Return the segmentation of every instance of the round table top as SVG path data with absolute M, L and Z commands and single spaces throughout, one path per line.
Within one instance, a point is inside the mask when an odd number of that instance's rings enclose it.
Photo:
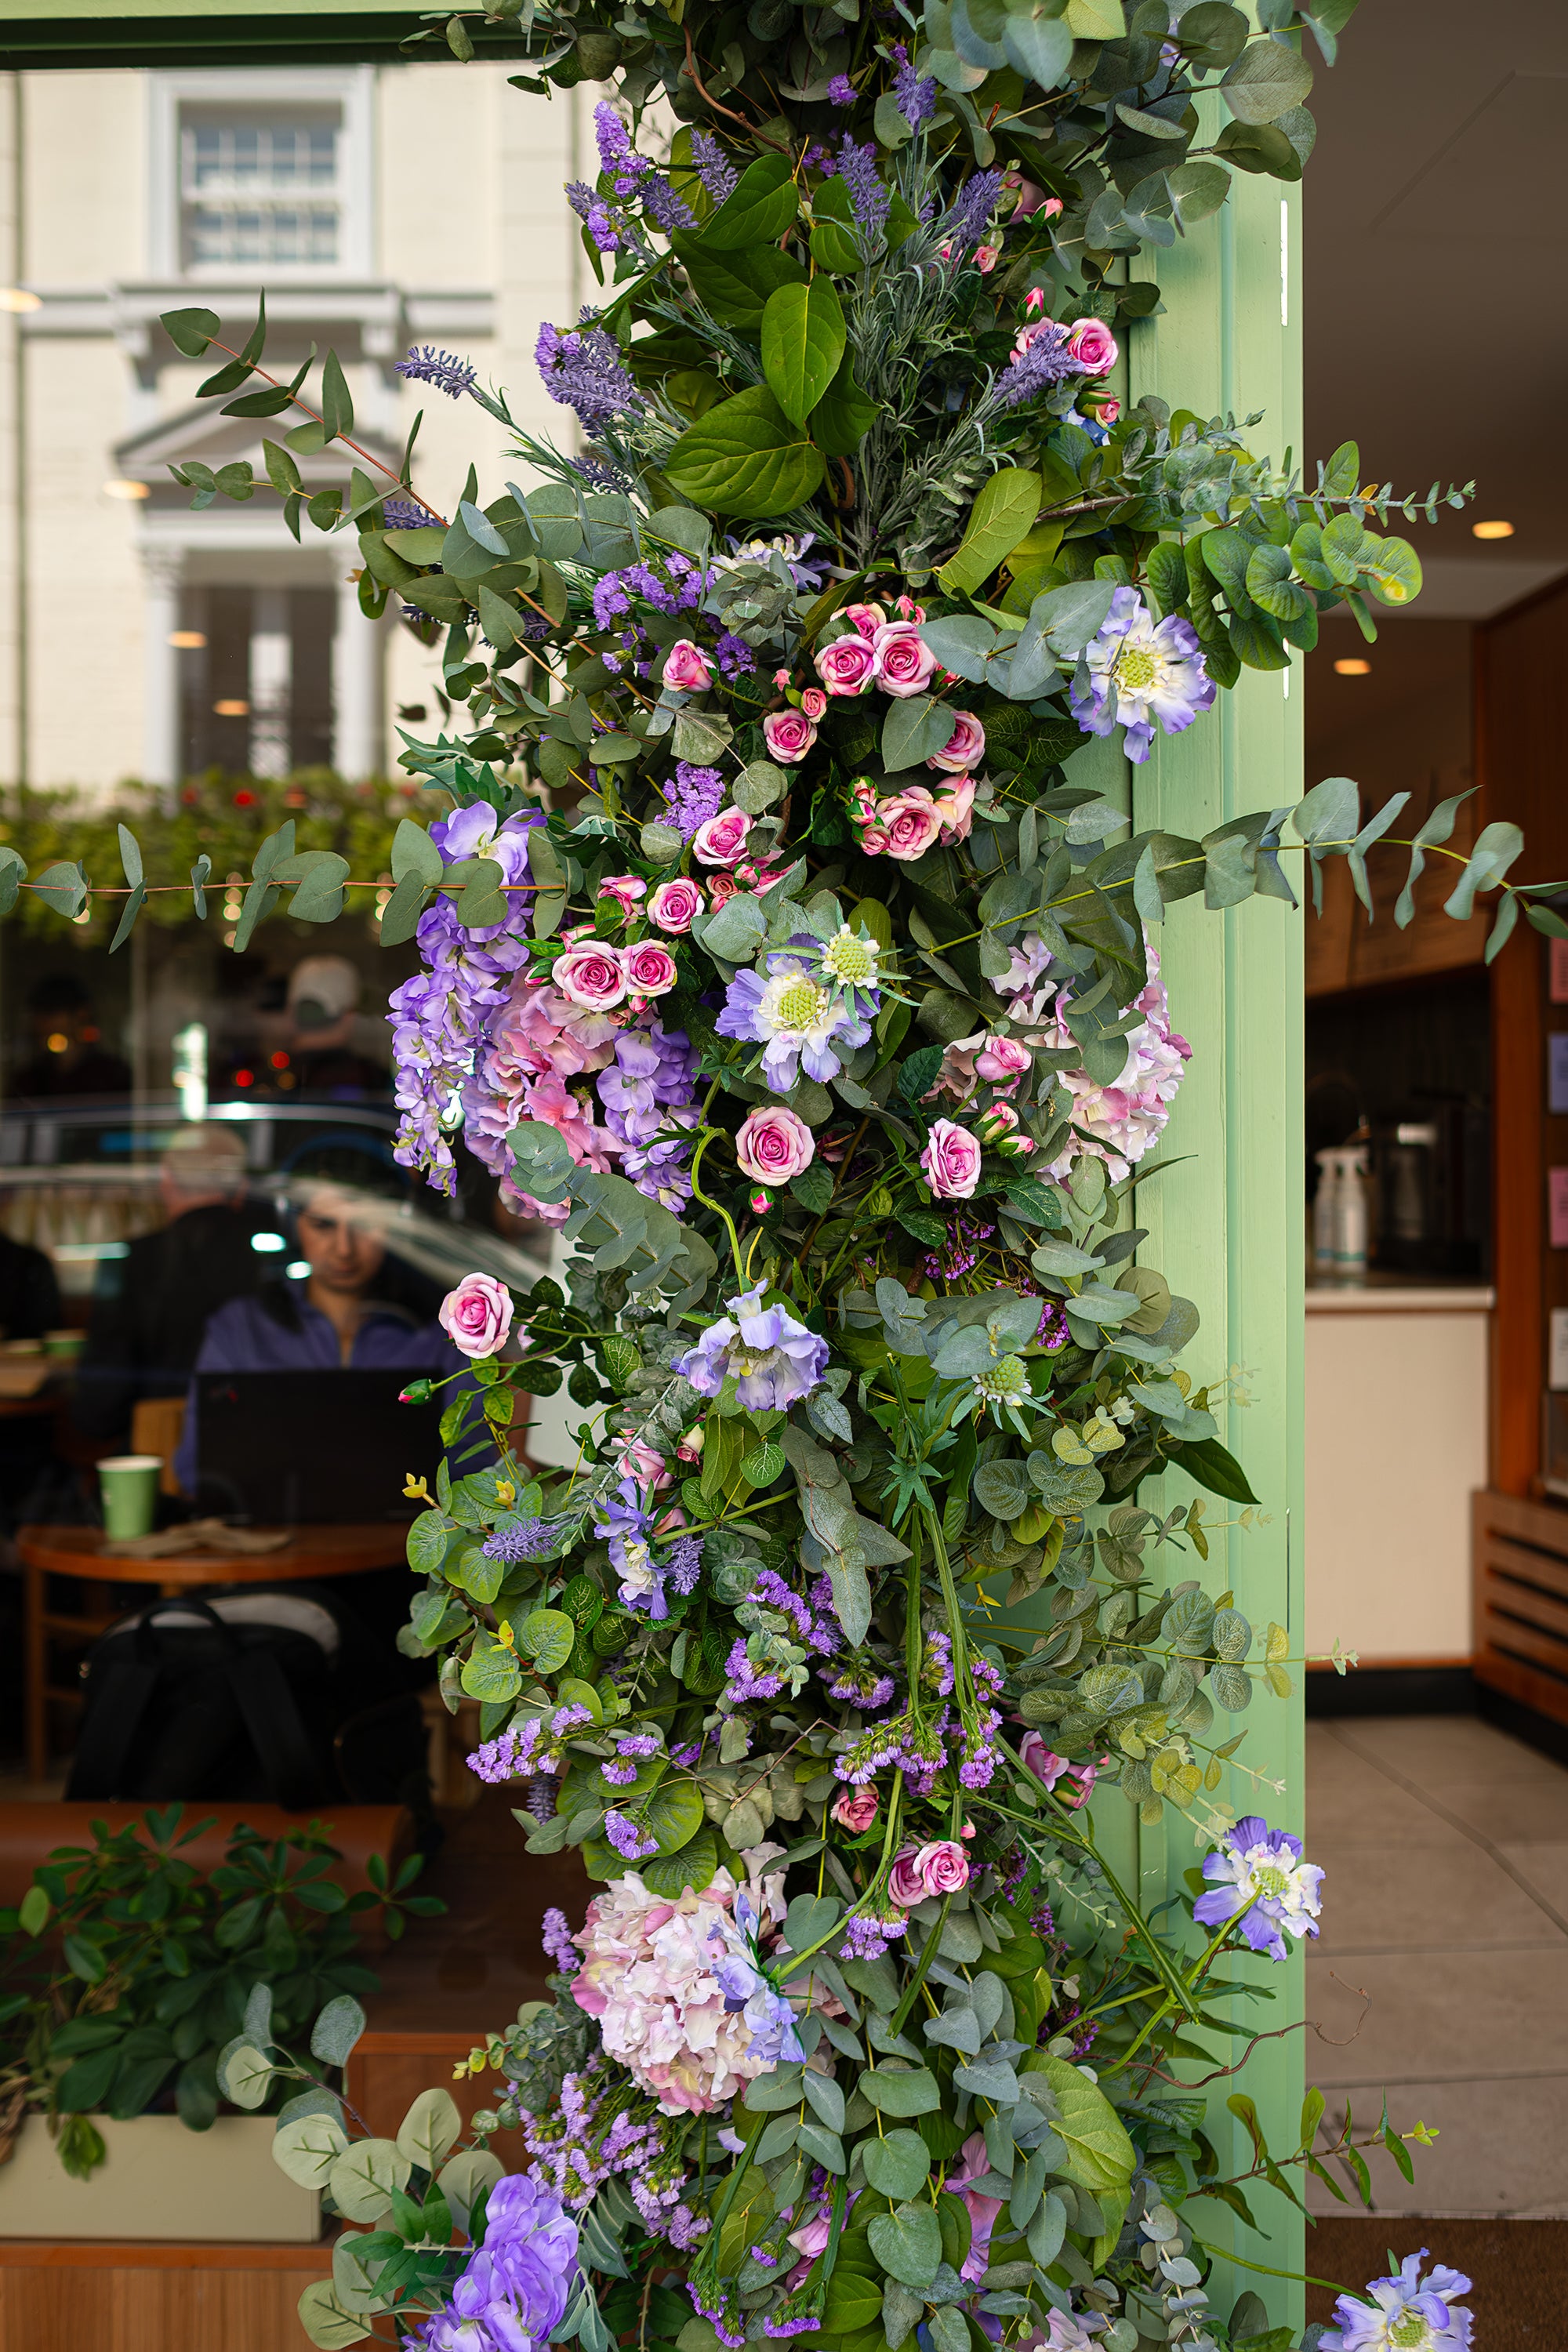
M 17 1530 L 17 1552 L 24 1566 L 55 1573 L 113 1582 L 146 1583 L 168 1587 L 309 1580 L 361 1573 L 401 1564 L 405 1560 L 405 1524 L 385 1522 L 373 1524 L 305 1525 L 290 1531 L 288 1545 L 262 1554 L 236 1554 L 213 1549 L 148 1559 L 108 1550 L 102 1528 L 79 1526 L 26 1525 Z

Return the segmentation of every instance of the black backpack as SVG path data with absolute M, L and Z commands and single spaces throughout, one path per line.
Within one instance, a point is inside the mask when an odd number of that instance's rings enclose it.
M 66 1797 L 97 1801 L 272 1801 L 291 1811 L 344 1801 L 428 1804 L 423 1721 L 416 1696 L 395 1686 L 400 1661 L 384 1662 L 349 1611 L 320 1588 L 298 1585 L 161 1600 L 109 1629 L 85 1668 L 86 1706 Z

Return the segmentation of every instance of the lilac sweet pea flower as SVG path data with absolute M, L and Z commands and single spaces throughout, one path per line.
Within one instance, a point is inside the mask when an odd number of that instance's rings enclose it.
M 1467 2352 L 1471 2343 L 1472 2314 L 1452 2299 L 1470 2290 L 1473 2282 L 1462 2273 L 1438 2263 L 1423 2282 L 1419 2270 L 1427 2250 L 1424 2248 L 1402 2262 L 1396 2273 L 1369 2283 L 1370 2305 L 1342 2294 L 1333 2308 L 1336 2326 L 1320 2338 L 1320 2352 Z
M 781 1305 L 763 1309 L 761 1288 L 728 1301 L 736 1319 L 725 1317 L 704 1331 L 695 1347 L 676 1361 L 675 1367 L 703 1396 L 718 1397 L 728 1375 L 736 1377 L 738 1402 L 749 1412 L 786 1409 L 821 1385 L 829 1356 L 829 1343 L 798 1322 Z
M 1155 719 L 1167 735 L 1184 731 L 1215 699 L 1215 687 L 1208 676 L 1197 637 L 1190 624 L 1175 614 L 1157 622 L 1133 589 L 1119 585 L 1100 632 L 1088 644 L 1069 695 L 1071 712 L 1084 731 L 1108 737 L 1118 722 L 1126 729 L 1124 751 L 1135 763 L 1146 760 L 1152 741 Z
M 640 1505 L 638 1487 L 629 1475 L 619 1482 L 616 1496 L 603 1505 L 604 1518 L 595 1523 L 595 1535 L 607 1540 L 612 1563 L 620 1577 L 619 1596 L 624 1607 L 646 1609 L 652 1620 L 663 1620 L 668 1613 L 659 1569 L 653 1560 L 650 1543 L 652 1522 Z
M 1216 1927 L 1239 1916 L 1242 1933 L 1249 1948 L 1281 1961 L 1287 1957 L 1284 1932 L 1295 1937 L 1317 1934 L 1322 1867 L 1301 1862 L 1302 1843 L 1289 1832 L 1270 1831 L 1261 1816 L 1246 1816 L 1237 1822 L 1218 1849 L 1205 1859 L 1202 1874 L 1214 1885 L 1194 1903 L 1194 1919 L 1203 1926 Z
M 529 885 L 528 836 L 532 827 L 544 822 L 542 812 L 531 811 L 501 820 L 499 812 L 488 802 L 475 802 L 455 809 L 447 818 L 431 824 L 430 836 L 447 866 L 476 858 L 491 859 L 500 866 L 503 886 Z M 524 929 L 531 899 L 521 892 L 509 898 L 509 917 L 501 924 L 464 930 L 463 936 L 470 941 L 490 941 L 509 930 L 514 919 Z M 461 908 L 458 901 L 457 912 L 460 923 Z

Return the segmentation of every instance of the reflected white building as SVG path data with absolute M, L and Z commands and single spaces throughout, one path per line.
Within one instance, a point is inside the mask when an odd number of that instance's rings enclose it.
M 269 371 L 289 378 L 313 344 L 339 352 L 355 404 L 354 439 L 395 468 L 417 406 L 426 407 L 414 480 L 439 507 L 475 459 L 486 497 L 505 480 L 504 436 L 480 410 L 399 378 L 395 366 L 414 341 L 450 347 L 507 389 L 518 415 L 555 432 L 572 423 L 540 390 L 531 354 L 540 320 L 574 318 L 587 269 L 561 184 L 575 175 L 580 101 L 536 100 L 508 87 L 505 66 L 435 66 L 21 74 L 0 97 L 0 270 L 9 308 L 0 319 L 0 780 L 103 786 L 129 775 L 165 785 L 212 765 L 268 774 L 329 761 L 352 778 L 379 772 L 395 753 L 397 712 L 424 707 L 432 724 L 434 659 L 391 617 L 373 626 L 358 612 L 354 536 L 290 538 L 274 491 L 195 512 L 167 466 L 195 457 L 216 468 L 243 457 L 262 478 L 261 438 L 281 438 L 291 419 L 237 419 L 193 395 L 209 369 L 181 358 L 157 323 L 162 311 L 199 302 L 219 313 L 226 342 L 242 344 L 267 289 Z M 299 460 L 308 488 L 347 478 L 332 451 Z

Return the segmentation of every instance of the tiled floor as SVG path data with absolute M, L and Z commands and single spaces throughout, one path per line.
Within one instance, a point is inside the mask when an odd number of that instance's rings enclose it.
M 1307 2070 L 1336 2110 L 1348 2095 L 1358 2121 L 1376 2122 L 1384 2089 L 1396 2128 L 1422 2120 L 1440 2133 L 1435 2147 L 1415 2150 L 1415 2185 L 1408 2186 L 1386 2155 L 1371 2161 L 1378 2211 L 1431 2216 L 1568 2218 L 1568 1769 L 1471 1717 L 1342 1719 L 1308 1724 L 1308 1854 L 1326 1868 L 1321 1935 L 1309 1953 Z M 1321 2183 L 1309 2184 L 1309 2203 L 1316 2212 L 1342 2211 Z

